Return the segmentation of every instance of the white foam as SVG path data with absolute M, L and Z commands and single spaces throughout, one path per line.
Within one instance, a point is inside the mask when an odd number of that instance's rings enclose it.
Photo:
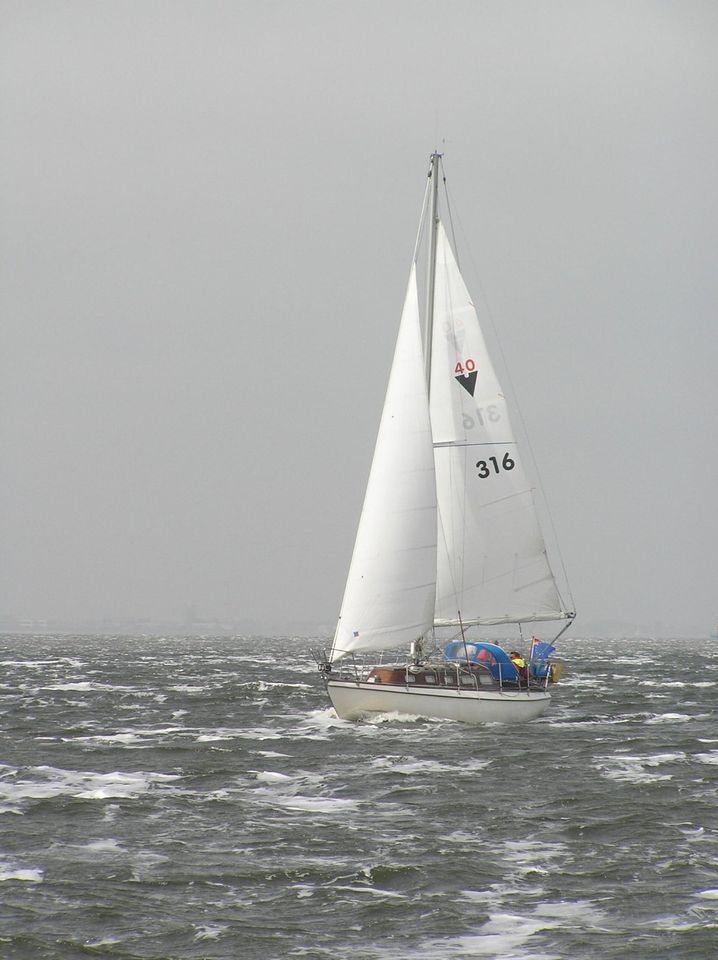
M 668 763 L 678 763 L 686 760 L 686 753 L 669 753 L 644 756 L 633 756 L 625 755 L 597 758 L 595 764 L 605 777 L 612 780 L 639 783 L 645 783 L 663 781 L 672 779 L 672 774 L 659 773 L 650 771 L 645 768 L 655 768 Z
M 496 913 L 490 915 L 489 920 L 482 926 L 477 934 L 443 938 L 439 940 L 431 941 L 417 951 L 415 955 L 423 958 L 432 957 L 473 957 L 512 958 L 520 956 L 534 960 L 548 960 L 547 956 L 536 952 L 516 954 L 515 950 L 524 946 L 530 937 L 541 930 L 557 927 L 558 923 L 528 918 L 509 913 Z
M 228 925 L 218 924 L 209 924 L 197 927 L 193 939 L 196 941 L 217 940 L 229 929 Z
M 664 688 L 683 688 L 694 685 L 683 681 L 653 680 L 643 680 L 638 682 L 638 686 L 644 686 Z
M 26 769 L 25 776 L 34 778 L 13 781 L 5 780 L 0 783 L 0 799 L 5 799 L 14 803 L 65 796 L 81 799 L 135 798 L 162 784 L 181 779 L 179 775 L 137 772 L 133 773 L 114 772 L 108 773 L 71 771 L 45 766 L 39 766 Z
M 435 724 L 444 723 L 453 723 L 453 721 L 442 718 L 432 718 L 406 713 L 400 713 L 396 711 L 373 714 L 365 719 L 366 723 L 377 725 L 391 722 L 392 723 L 409 724 L 418 722 Z
M 696 896 L 702 899 L 714 900 L 718 900 L 718 888 L 710 888 L 696 893 Z
M 702 763 L 714 765 L 718 763 L 718 750 L 714 750 L 706 753 L 698 753 L 693 755 L 695 759 Z
M 261 782 L 268 783 L 284 783 L 291 782 L 293 778 L 287 775 L 281 773 L 268 771 L 265 771 L 256 773 L 256 779 Z
M 603 922 L 605 918 L 605 913 L 599 909 L 589 900 L 578 900 L 574 901 L 543 902 L 536 906 L 533 912 L 538 917 L 544 917 L 563 920 L 570 920 L 574 924 L 583 922 L 592 925 Z
M 297 899 L 303 899 L 313 897 L 315 890 L 311 885 L 305 884 L 292 884 L 290 888 L 297 890 Z
M 617 656 L 611 658 L 610 662 L 616 664 L 639 665 L 643 665 L 655 663 L 655 659 L 639 655 L 634 657 L 624 656 Z
M 33 669 L 43 668 L 47 666 L 57 666 L 61 665 L 77 669 L 86 665 L 86 662 L 72 658 L 61 657 L 56 659 L 46 660 L 10 660 L 0 661 L 0 666 L 11 667 L 17 667 Z
M 0 882 L 9 881 L 15 881 L 39 883 L 43 881 L 43 871 L 39 868 L 19 868 L 8 865 L 0 865 Z
M 568 858 L 567 847 L 562 843 L 540 840 L 524 839 L 522 840 L 508 840 L 503 842 L 503 859 L 509 862 L 523 867 L 527 865 L 532 867 L 537 864 L 541 865 L 559 857 L 564 865 Z
M 462 898 L 471 902 L 485 903 L 492 902 L 502 899 L 503 893 L 498 890 L 494 889 L 474 890 L 464 889 L 459 892 Z
M 283 798 L 275 798 L 274 802 L 289 810 L 300 812 L 328 814 L 342 814 L 355 809 L 359 806 L 359 802 L 351 799 L 314 797 L 296 795 Z
M 459 767 L 454 763 L 449 764 L 434 760 L 421 760 L 411 757 L 386 756 L 377 758 L 371 762 L 371 766 L 384 772 L 401 775 L 411 776 L 415 774 L 432 773 L 449 773 L 455 777 L 470 775 L 477 771 L 485 768 L 491 763 L 491 759 L 474 759 L 463 761 Z
M 678 723 L 686 722 L 692 719 L 690 716 L 678 713 L 665 713 L 663 714 L 657 715 L 646 720 L 646 724 Z
M 146 740 L 169 735 L 189 735 L 186 728 L 181 726 L 172 726 L 159 728 L 125 728 L 115 733 L 107 734 L 99 734 L 61 738 L 63 742 L 75 742 L 105 744 L 120 744 L 126 746 L 131 746 L 137 744 L 143 744 Z
M 379 888 L 368 886 L 342 885 L 333 885 L 332 889 L 372 895 L 376 897 L 400 899 L 407 899 L 406 895 L 393 891 L 389 891 Z
M 93 681 L 78 681 L 43 685 L 37 689 L 47 691 L 108 691 L 133 692 L 136 688 L 131 686 L 115 685 Z
M 196 738 L 196 742 L 209 742 L 236 739 L 255 739 L 259 740 L 272 739 L 282 739 L 282 734 L 270 728 L 253 728 L 248 730 L 246 727 L 238 728 L 228 728 L 220 727 L 218 728 L 199 728 L 203 731 L 197 734 L 193 731 L 191 735 Z
M 285 735 L 271 727 L 257 727 L 253 728 L 243 728 L 232 731 L 233 736 L 239 739 L 247 739 L 255 741 L 274 740 L 280 740 L 285 738 Z
M 117 817 L 119 813 L 121 808 L 118 804 L 108 804 L 105 808 L 103 818 L 103 822 L 113 822 Z
M 91 841 L 83 845 L 80 845 L 80 848 L 86 850 L 99 853 L 106 852 L 124 852 L 124 849 L 118 840 L 109 838 L 107 839 Z

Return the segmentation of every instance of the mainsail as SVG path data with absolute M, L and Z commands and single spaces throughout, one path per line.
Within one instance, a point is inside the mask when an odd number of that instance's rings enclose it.
M 490 624 L 560 619 L 568 616 L 556 585 L 537 518 L 532 490 L 512 431 L 506 401 L 489 356 L 474 306 L 459 270 L 443 226 L 438 223 L 432 340 L 430 413 L 435 454 L 438 512 L 438 559 L 435 625 L 457 625 L 459 610 L 464 624 Z
M 436 574 L 436 486 L 427 389 L 422 348 L 415 265 L 411 272 L 370 475 L 330 660 L 336 661 L 352 651 L 391 648 L 411 642 L 426 633 L 433 623 Z

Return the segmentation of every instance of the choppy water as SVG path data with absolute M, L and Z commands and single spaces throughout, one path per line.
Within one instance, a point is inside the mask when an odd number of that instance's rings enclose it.
M 360 724 L 338 721 L 326 701 L 305 645 L 276 640 L 2 637 L 0 641 L 0 958 L 178 958 L 430 960 L 475 957 L 577 960 L 581 958 L 712 958 L 718 955 L 718 731 L 715 722 L 718 650 L 698 642 L 565 641 L 567 671 L 548 716 L 525 727 L 475 726 L 387 717 Z

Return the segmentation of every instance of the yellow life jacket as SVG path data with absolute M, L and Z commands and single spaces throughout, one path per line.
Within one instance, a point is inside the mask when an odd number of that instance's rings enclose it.
M 521 657 L 512 658 L 512 662 L 516 667 L 520 669 L 525 668 L 526 664 L 525 660 Z

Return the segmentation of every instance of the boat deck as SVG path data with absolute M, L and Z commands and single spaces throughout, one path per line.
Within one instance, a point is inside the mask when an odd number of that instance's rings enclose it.
M 524 678 L 507 680 L 494 676 L 488 667 L 480 664 L 452 663 L 437 663 L 381 665 L 362 670 L 353 665 L 343 666 L 340 671 L 332 674 L 333 679 L 402 687 L 429 687 L 450 689 L 521 690 L 541 691 L 546 689 L 546 679 L 532 678 L 528 680 Z

